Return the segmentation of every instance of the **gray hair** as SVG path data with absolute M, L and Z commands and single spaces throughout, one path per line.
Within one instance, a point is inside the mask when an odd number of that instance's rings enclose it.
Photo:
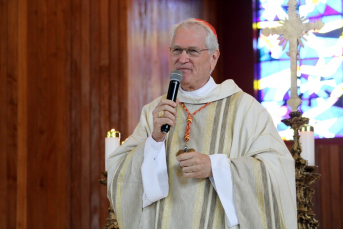
M 210 28 L 206 25 L 200 21 L 197 20 L 193 18 L 191 18 L 181 22 L 178 24 L 173 25 L 170 32 L 171 36 L 170 44 L 172 45 L 173 40 L 176 32 L 178 28 L 183 27 L 188 28 L 192 28 L 196 30 L 197 31 L 199 31 L 199 29 L 204 29 L 205 33 L 206 31 L 206 35 L 205 44 L 207 49 L 211 52 L 217 49 L 219 50 L 219 46 L 218 41 L 216 36 Z

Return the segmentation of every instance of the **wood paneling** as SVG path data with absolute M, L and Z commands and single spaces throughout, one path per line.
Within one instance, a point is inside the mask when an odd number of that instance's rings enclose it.
M 238 86 L 245 92 L 253 96 L 254 96 L 253 79 L 254 81 L 254 68 L 255 54 L 253 48 L 253 28 L 252 30 L 253 12 L 252 1 L 232 1 L 218 0 L 216 1 L 209 1 L 205 9 L 210 8 L 211 10 L 208 17 L 209 22 L 213 24 L 217 30 L 218 37 L 221 55 L 219 59 L 217 68 L 215 71 L 216 75 L 214 77 L 218 84 L 227 79 L 233 79 Z
M 319 181 L 317 181 L 313 187 L 315 191 L 314 198 L 314 212 L 316 215 L 316 219 L 318 219 L 320 224 L 320 228 L 343 228 L 343 224 L 342 220 L 343 216 L 342 193 L 343 168 L 342 170 L 343 160 L 343 145 L 316 145 L 316 156 L 315 154 L 316 165 L 318 165 L 318 169 L 316 172 L 321 174 L 321 177 Z
M 124 139 L 131 133 L 138 120 L 142 106 L 157 96 L 165 93 L 169 79 L 169 32 L 170 25 L 185 18 L 202 16 L 202 1 L 132 1 L 60 0 L 15 0 L 13 1 L 0 1 L 0 98 L 0 142 L 2 149 L 0 156 L 1 199 L 0 206 L 0 228 L 101 228 L 106 223 L 108 202 L 106 195 L 106 188 L 98 183 L 104 168 L 104 140 L 106 132 L 113 126 L 121 131 Z
M 2 147 L 1 152 L 5 152 L 0 154 L 0 179 L 2 180 L 2 184 L 0 186 L 0 200 L 7 200 L 7 109 L 8 105 L 7 100 L 7 24 L 7 1 L 1 0 L 0 3 L 0 31 L 4 31 L 0 33 L 0 144 Z M 7 201 L 0 201 L 0 228 L 7 228 Z
M 106 196 L 106 188 L 97 184 L 104 169 L 104 139 L 106 132 L 113 127 L 121 131 L 123 140 L 132 132 L 138 121 L 142 107 L 156 97 L 166 92 L 169 81 L 169 30 L 172 24 L 191 17 L 205 18 L 217 28 L 221 50 L 221 57 L 213 76 L 218 83 L 232 77 L 242 89 L 253 95 L 253 62 L 251 18 L 251 6 L 237 0 L 233 8 L 227 1 L 191 0 L 125 0 L 16 0 L 10 1 L 0 0 L 0 143 L 1 147 L 0 160 L 0 228 L 102 228 L 106 222 L 108 202 Z M 323 145 L 317 152 L 321 180 L 316 184 L 315 209 L 322 227 L 342 225 L 342 198 L 340 194 L 343 188 L 342 146 Z M 245 9 L 246 15 L 238 14 L 235 7 Z M 230 55 L 234 52 L 242 55 Z

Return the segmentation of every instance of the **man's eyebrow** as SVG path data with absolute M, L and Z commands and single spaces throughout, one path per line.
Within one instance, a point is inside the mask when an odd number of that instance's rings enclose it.
M 201 49 L 197 46 L 190 46 L 187 48 L 192 49 Z
M 185 49 L 201 49 L 199 47 L 195 46 L 190 46 Z M 174 45 L 170 47 L 174 48 L 183 48 L 181 46 L 177 45 Z

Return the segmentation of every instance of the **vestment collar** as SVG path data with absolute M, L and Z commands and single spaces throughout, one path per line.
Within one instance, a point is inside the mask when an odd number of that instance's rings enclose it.
M 193 91 L 187 91 L 183 90 L 180 86 L 180 92 L 187 96 L 194 97 L 201 97 L 206 95 L 216 88 L 218 85 L 218 83 L 217 85 L 211 76 L 210 77 L 208 81 L 204 86 L 197 90 Z
M 216 84 L 212 78 L 213 82 L 211 84 L 210 79 L 204 86 L 207 92 L 207 93 L 202 91 L 203 87 L 193 92 L 196 92 L 193 94 L 192 92 L 188 92 L 184 93 L 186 91 L 182 90 L 181 92 L 181 87 L 179 88 L 180 92 L 178 95 L 180 102 L 192 104 L 202 104 L 222 99 L 232 95 L 237 92 L 242 91 L 235 83 L 233 80 L 226 80 L 222 83 L 220 84 Z M 213 83 L 215 84 L 215 87 L 213 88 Z M 200 93 L 199 94 L 197 93 L 200 89 Z

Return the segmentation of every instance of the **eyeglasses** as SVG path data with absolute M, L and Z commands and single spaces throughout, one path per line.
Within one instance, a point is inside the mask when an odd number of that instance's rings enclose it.
M 170 51 L 172 55 L 177 56 L 181 55 L 184 52 L 182 51 L 186 51 L 187 55 L 191 57 L 196 57 L 200 56 L 201 52 L 209 49 L 199 49 L 201 50 L 193 48 L 183 49 L 178 47 L 174 48 L 170 47 Z

